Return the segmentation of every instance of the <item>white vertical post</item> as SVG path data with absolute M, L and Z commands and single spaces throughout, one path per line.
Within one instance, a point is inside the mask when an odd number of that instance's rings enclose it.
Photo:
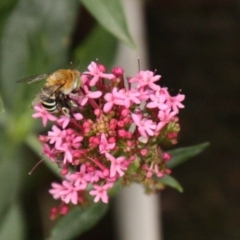
M 115 215 L 117 226 L 117 234 L 116 238 L 119 240 L 162 240 L 161 234 L 160 207 L 160 199 L 155 195 L 145 195 L 143 187 L 133 183 L 130 187 L 123 189 L 117 198 L 116 203 Z M 144 0 L 122 0 L 128 22 L 129 28 L 132 35 L 137 46 L 137 50 L 133 50 L 123 44 L 120 44 L 115 65 L 118 65 L 124 68 L 126 76 L 134 76 L 138 71 L 138 57 L 140 60 L 140 65 L 142 70 L 146 70 L 148 66 L 148 60 L 146 44 L 146 38 L 144 16 L 143 10 L 144 6 Z

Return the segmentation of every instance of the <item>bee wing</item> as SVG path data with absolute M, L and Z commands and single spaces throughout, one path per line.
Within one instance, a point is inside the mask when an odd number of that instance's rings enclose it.
M 33 76 L 18 80 L 17 82 L 19 83 L 24 82 L 28 82 L 28 84 L 38 82 L 44 80 L 51 75 L 49 74 L 39 74 L 41 75 L 37 75 Z
M 32 102 L 32 106 L 34 106 L 38 104 L 43 102 L 44 101 L 48 101 L 50 97 L 51 98 L 54 98 L 55 100 L 56 96 L 57 95 L 54 95 L 57 91 L 59 87 L 59 85 L 55 85 L 57 86 L 46 87 L 44 86 L 36 95 Z
M 41 103 L 40 94 L 41 93 L 38 93 L 33 100 L 31 106 L 32 104 L 32 108 L 33 107 L 38 104 Z

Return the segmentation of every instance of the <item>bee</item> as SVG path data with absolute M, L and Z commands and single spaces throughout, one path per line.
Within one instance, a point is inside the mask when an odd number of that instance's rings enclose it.
M 51 113 L 57 113 L 61 112 L 64 114 L 69 116 L 70 110 L 73 107 L 77 105 L 70 99 L 69 94 L 73 92 L 80 87 L 80 80 L 81 74 L 79 71 L 75 70 L 64 69 L 60 69 L 50 74 L 44 74 L 33 76 L 23 79 L 16 81 L 19 82 L 28 82 L 29 84 L 38 82 L 46 79 L 46 82 L 40 91 L 37 95 L 32 104 L 33 105 L 40 102 L 45 109 Z

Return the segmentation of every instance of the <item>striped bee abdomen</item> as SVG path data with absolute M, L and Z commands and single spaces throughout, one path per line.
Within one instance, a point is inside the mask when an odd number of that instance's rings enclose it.
M 56 93 L 52 93 L 52 89 L 50 88 L 43 87 L 40 93 L 40 97 L 42 106 L 48 111 L 52 113 L 57 111 L 58 105 Z
M 56 100 L 56 99 L 55 95 L 51 97 L 44 101 L 42 99 L 42 103 L 41 101 L 43 107 L 48 111 L 51 112 L 55 112 L 57 110 L 58 104 Z

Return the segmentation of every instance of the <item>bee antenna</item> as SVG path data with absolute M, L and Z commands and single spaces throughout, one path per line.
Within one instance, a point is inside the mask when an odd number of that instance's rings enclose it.
M 77 70 L 78 69 L 79 71 L 80 65 L 80 60 L 78 60 Z
M 41 160 L 37 162 L 28 174 L 31 175 L 33 172 L 38 166 L 39 165 L 45 160 L 43 159 L 41 159 Z

